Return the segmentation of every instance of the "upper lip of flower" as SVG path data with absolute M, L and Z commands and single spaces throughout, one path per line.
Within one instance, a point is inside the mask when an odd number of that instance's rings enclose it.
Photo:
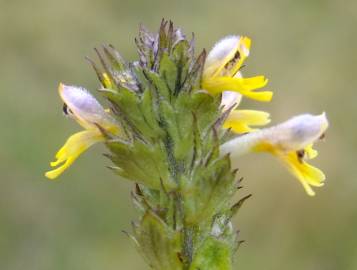
M 70 116 L 74 118 L 80 125 L 86 129 L 97 128 L 98 125 L 106 129 L 110 129 L 115 123 L 114 118 L 108 114 L 95 98 L 85 89 L 80 87 L 72 86 L 68 86 L 60 83 L 59 88 L 58 87 L 60 96 L 64 103 L 67 108 L 66 111 L 70 113 Z
M 206 60 L 205 67 L 203 75 L 204 78 L 213 77 L 225 76 L 230 77 L 234 77 L 237 73 L 241 67 L 244 60 L 249 55 L 250 45 L 251 42 L 249 38 L 237 35 L 231 35 L 233 36 L 228 36 L 219 41 L 212 49 L 209 53 Z
M 293 150 L 297 151 L 303 149 L 307 146 L 310 145 L 320 138 L 326 131 L 329 125 L 325 113 L 321 113 L 323 114 L 315 116 L 316 115 L 305 114 L 294 117 L 287 121 L 281 124 L 274 127 L 270 128 L 271 134 L 269 139 L 270 141 L 288 151 Z M 270 132 L 266 130 L 267 134 Z
M 202 77 L 202 88 L 214 94 L 223 92 L 224 91 L 234 91 L 253 99 L 261 101 L 270 101 L 272 97 L 272 91 L 259 91 L 261 92 L 253 91 L 264 87 L 268 81 L 264 76 L 257 76 L 249 78 L 243 78 L 239 72 L 245 59 L 248 58 L 251 40 L 247 37 L 241 36 L 229 36 L 224 38 L 215 45 L 209 53 L 206 59 Z

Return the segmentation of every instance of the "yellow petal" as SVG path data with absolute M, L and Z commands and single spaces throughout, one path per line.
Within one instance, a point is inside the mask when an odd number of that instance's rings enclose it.
M 263 87 L 267 84 L 267 80 L 262 76 L 258 76 L 250 78 L 238 78 L 222 77 L 214 78 L 206 80 L 203 80 L 202 85 L 203 88 L 212 94 L 217 94 L 227 90 L 232 91 L 238 92 L 243 95 L 250 98 L 255 100 L 267 102 L 271 100 L 272 96 L 272 91 L 264 91 L 256 92 L 252 91 Z
M 310 165 L 305 162 L 298 157 L 296 152 L 292 152 L 285 154 L 279 154 L 278 156 L 286 165 L 289 170 L 301 183 L 305 189 L 308 195 L 313 196 L 315 195 L 315 193 L 310 186 L 314 186 L 318 187 L 324 185 L 323 181 L 325 180 L 325 176 L 323 172 L 317 168 Z
M 246 88 L 253 89 L 258 89 L 264 87 L 268 82 L 268 81 L 264 76 L 260 75 L 261 76 L 256 76 L 248 78 L 236 77 L 234 77 L 238 80 L 241 80 Z
M 318 155 L 318 151 L 314 149 L 313 148 L 313 144 L 311 144 L 307 146 L 304 150 L 308 159 L 312 159 L 316 157 Z
M 57 168 L 53 170 L 46 172 L 45 176 L 50 179 L 54 179 L 64 172 L 79 156 L 91 146 L 95 143 L 99 142 L 104 140 L 104 138 L 100 131 L 96 129 L 90 129 L 92 130 L 87 130 L 76 133 L 68 138 L 68 139 L 62 148 L 57 152 L 56 157 L 56 161 L 50 163 L 52 167 L 62 164 Z
M 260 126 L 268 124 L 270 122 L 269 115 L 270 114 L 262 111 L 250 110 L 235 110 L 230 113 L 225 122 L 223 126 L 225 128 L 231 128 L 233 132 L 238 133 L 244 133 L 253 131 L 256 130 L 250 127 L 252 126 Z

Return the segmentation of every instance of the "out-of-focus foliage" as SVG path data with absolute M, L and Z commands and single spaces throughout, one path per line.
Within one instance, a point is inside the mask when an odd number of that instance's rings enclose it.
M 327 175 L 326 186 L 313 198 L 308 198 L 295 180 L 269 157 L 257 156 L 244 157 L 238 165 L 244 178 L 245 193 L 252 192 L 253 196 L 241 211 L 236 223 L 241 230 L 241 237 L 247 241 L 237 253 L 239 269 L 357 269 L 357 211 L 355 200 L 357 190 L 356 125 L 357 114 L 355 91 L 357 80 L 355 75 L 357 58 L 357 3 L 353 1 L 281 1 L 180 1 L 43 1 L 0 1 L 0 49 L 1 53 L 0 76 L 0 163 L 1 177 L 0 200 L 0 269 L 8 270 L 87 269 L 146 269 L 127 236 L 120 231 L 130 229 L 130 220 L 136 216 L 129 197 L 131 183 L 123 182 L 104 167 L 110 163 L 98 154 L 104 152 L 104 148 L 98 147 L 89 151 L 58 181 L 52 182 L 44 178 L 43 173 L 48 167 L 48 162 L 66 137 L 78 129 L 77 125 L 62 116 L 61 103 L 56 90 L 59 82 L 81 85 L 94 91 L 98 86 L 96 76 L 84 59 L 85 55 L 94 56 L 92 48 L 105 42 L 114 44 L 128 60 L 137 58 L 134 41 L 140 21 L 155 31 L 162 17 L 171 19 L 188 33 L 195 32 L 198 48 L 210 48 L 215 40 L 231 33 L 249 35 L 253 40 L 252 53 L 244 70 L 245 74 L 254 74 L 259 71 L 267 75 L 275 96 L 270 104 L 259 104 L 249 101 L 249 106 L 270 111 L 276 123 L 302 112 L 318 113 L 325 110 L 331 123 L 325 143 L 318 146 L 321 156 L 317 162 Z

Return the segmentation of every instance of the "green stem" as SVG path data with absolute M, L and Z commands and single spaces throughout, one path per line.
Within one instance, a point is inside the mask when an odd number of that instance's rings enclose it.
M 194 235 L 194 227 L 185 225 L 183 229 L 183 253 L 185 260 L 184 270 L 185 270 L 189 269 L 192 262 L 194 247 L 193 239 Z

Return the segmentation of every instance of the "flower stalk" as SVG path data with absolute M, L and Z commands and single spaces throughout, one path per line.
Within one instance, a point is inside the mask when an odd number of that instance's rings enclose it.
M 96 50 L 100 65 L 89 59 L 101 84 L 99 90 L 108 102 L 107 109 L 103 108 L 88 91 L 83 88 L 61 84 L 58 91 L 64 103 L 64 113 L 80 124 L 85 130 L 71 136 L 56 155 L 56 160 L 50 164 L 56 168 L 46 173 L 47 178 L 54 179 L 61 174 L 86 150 L 95 143 L 104 142 L 110 152 L 106 155 L 114 164 L 109 168 L 121 177 L 133 182 L 132 200 L 140 215 L 133 225 L 131 239 L 150 267 L 157 270 L 228 270 L 232 269 L 234 255 L 241 242 L 232 224 L 232 219 L 249 196 L 237 195 L 242 198 L 235 203 L 233 199 L 241 186 L 237 174 L 236 164 L 232 165 L 232 161 L 243 154 L 253 152 L 268 152 L 279 158 L 300 181 L 310 196 L 314 194 L 310 186 L 320 186 L 324 178 L 322 172 L 305 163 L 304 159 L 317 156 L 311 145 L 326 132 L 328 124 L 326 116 L 301 115 L 277 126 L 261 130 L 257 128 L 270 123 L 270 114 L 261 111 L 237 109 L 243 97 L 266 102 L 272 98 L 272 91 L 259 90 L 267 85 L 267 79 L 263 76 L 244 78 L 241 71 L 244 60 L 249 56 L 251 40 L 241 36 L 229 36 L 218 42 L 208 54 L 204 50 L 196 56 L 193 38 L 189 41 L 181 30 L 174 27 L 172 23 L 162 20 L 158 34 L 153 34 L 141 26 L 137 40 L 139 61 L 126 62 L 112 45 L 108 45 Z

